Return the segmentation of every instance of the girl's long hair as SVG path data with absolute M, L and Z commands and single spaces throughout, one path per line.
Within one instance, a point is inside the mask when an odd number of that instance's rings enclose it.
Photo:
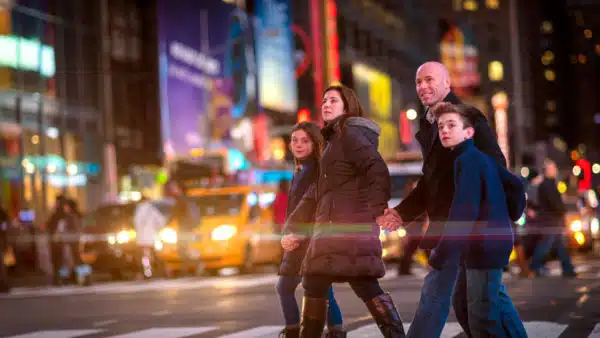
M 324 140 L 320 128 L 316 123 L 308 121 L 304 121 L 297 124 L 293 127 L 290 135 L 296 131 L 301 130 L 305 131 L 313 143 L 313 150 L 309 157 L 314 157 L 319 162 L 324 146 Z M 299 159 L 294 156 L 295 172 L 299 171 L 300 167 L 300 163 Z
M 325 89 L 323 93 L 323 97 L 328 92 L 333 90 L 337 91 L 340 95 L 346 112 L 343 116 L 339 121 L 335 127 L 337 134 L 341 136 L 342 132 L 345 128 L 347 124 L 347 119 L 351 117 L 366 117 L 366 114 L 355 91 L 350 88 L 340 84 L 341 85 L 332 85 Z

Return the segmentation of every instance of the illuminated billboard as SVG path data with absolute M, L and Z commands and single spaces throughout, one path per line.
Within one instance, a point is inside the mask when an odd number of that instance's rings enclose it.
M 296 115 L 297 105 L 297 90 L 294 37 L 292 30 L 291 5 L 289 0 L 255 0 L 255 37 L 258 71 L 259 94 L 261 106 L 278 111 Z
M 202 149 L 210 145 L 212 141 L 227 142 L 228 132 L 233 121 L 231 96 L 233 91 L 232 74 L 226 74 L 231 62 L 226 62 L 233 46 L 230 42 L 232 19 L 235 15 L 237 8 L 220 0 L 206 0 L 194 2 L 159 0 L 157 8 L 158 20 L 160 89 L 161 111 L 161 128 L 163 147 L 167 160 L 188 156 L 196 149 Z
M 357 63 L 352 65 L 352 70 L 354 81 L 354 86 L 361 102 L 369 117 L 381 127 L 381 133 L 379 142 L 379 150 L 384 158 L 394 158 L 398 149 L 398 127 L 392 120 L 392 82 L 390 76 L 364 64 Z

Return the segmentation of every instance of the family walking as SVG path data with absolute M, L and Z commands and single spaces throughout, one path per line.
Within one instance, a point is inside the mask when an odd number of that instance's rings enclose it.
M 348 283 L 354 292 L 364 303 L 384 337 L 440 337 L 452 305 L 463 329 L 469 337 L 527 337 L 518 313 L 502 284 L 502 270 L 507 264 L 513 245 L 512 220 L 519 219 L 525 207 L 525 193 L 521 181 L 506 169 L 506 161 L 484 115 L 474 107 L 463 105 L 450 89 L 450 79 L 447 69 L 438 62 L 426 62 L 416 71 L 416 90 L 426 110 L 420 118 L 416 138 L 420 143 L 423 156 L 423 175 L 412 192 L 397 207 L 388 209 L 391 185 L 387 166 L 378 151 L 379 126 L 367 118 L 355 91 L 342 85 L 331 86 L 324 91 L 321 112 L 325 124 L 322 130 L 312 122 L 300 122 L 292 131 L 290 145 L 296 168 L 290 187 L 281 243 L 284 250 L 277 287 L 286 325 L 280 337 L 321 337 L 327 323 L 326 337 L 345 337 L 341 311 L 334 296 L 333 283 Z M 419 243 L 421 247 L 432 250 L 429 259 L 430 271 L 425 280 L 417 310 L 407 334 L 391 296 L 383 290 L 378 281 L 386 272 L 382 257 L 382 245 L 379 239 L 380 229 L 395 230 L 424 214 L 429 218 L 429 228 Z M 301 282 L 304 290 L 301 311 L 293 294 Z

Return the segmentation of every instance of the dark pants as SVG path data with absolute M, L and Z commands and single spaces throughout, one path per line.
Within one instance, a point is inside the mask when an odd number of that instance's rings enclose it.
M 364 302 L 369 301 L 376 297 L 384 294 L 384 292 L 376 278 L 372 277 L 356 277 L 354 278 L 349 278 L 347 281 L 357 296 Z M 302 283 L 305 290 L 305 297 L 327 299 L 328 291 L 335 279 L 335 277 L 329 276 L 305 276 Z
M 4 260 L 4 255 L 8 247 L 8 241 L 7 237 L 6 232 L 0 229 L 0 293 L 4 290 L 8 290 L 9 286 L 8 275 Z
M 400 258 L 398 270 L 399 274 L 409 274 L 412 266 L 413 257 L 419 246 L 420 241 L 420 237 L 412 236 L 407 240 L 404 250 L 403 256 Z
M 302 280 L 302 277 L 298 276 L 280 276 L 276 286 L 277 292 L 279 296 L 285 321 L 286 326 L 294 326 L 300 324 L 300 311 L 295 296 L 295 291 Z M 334 296 L 333 287 L 330 287 L 328 293 L 329 304 L 328 308 L 327 321 L 328 327 L 333 327 L 343 325 L 342 315 L 338 304 Z
M 79 241 L 72 242 L 68 242 L 58 241 L 52 243 L 52 259 L 53 269 L 55 277 L 58 277 L 60 274 L 60 270 L 67 262 L 65 261 L 64 248 L 66 245 L 70 249 L 73 262 L 74 266 L 78 266 L 82 264 L 79 247 Z
M 571 274 L 575 273 L 575 269 L 572 263 L 571 258 L 564 244 L 564 239 L 562 233 L 549 233 L 542 235 L 542 238 L 536 246 L 531 259 L 530 269 L 539 274 L 539 270 L 544 264 L 544 259 L 549 252 L 554 248 L 556 248 L 557 254 L 561 264 L 563 274 Z

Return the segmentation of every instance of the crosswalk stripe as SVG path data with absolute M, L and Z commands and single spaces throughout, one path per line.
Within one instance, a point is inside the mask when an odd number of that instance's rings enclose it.
M 569 326 L 565 324 L 559 324 L 551 322 L 535 321 L 523 323 L 529 337 L 557 338 Z M 363 338 L 380 337 L 381 334 L 376 324 L 369 324 L 354 330 L 348 333 L 348 338 Z M 441 338 L 452 338 L 457 336 L 464 331 L 458 322 L 447 322 L 441 334 Z M 600 325 L 598 323 L 589 338 L 600 338 Z M 404 329 L 407 333 L 411 323 L 404 323 Z
M 463 330 L 459 323 L 455 322 L 447 322 L 442 331 L 440 338 L 452 338 L 463 332 Z
M 381 335 L 380 331 L 376 324 L 369 324 L 348 333 L 348 337 L 355 338 L 363 338 L 380 337 Z M 462 329 L 459 323 L 453 322 L 447 322 L 441 334 L 441 338 L 452 338 L 456 336 L 462 332 Z M 411 323 L 410 322 L 406 323 L 402 323 L 405 331 L 407 333 Z
M 280 325 L 278 326 L 261 326 L 227 335 L 220 336 L 219 338 L 251 338 L 268 337 L 272 337 L 281 331 L 284 328 Z
M 218 329 L 217 327 L 178 327 L 176 328 L 155 328 L 139 331 L 129 333 L 120 335 L 112 336 L 109 338 L 180 338 L 187 337 L 204 333 L 212 331 Z
M 564 324 L 559 324 L 551 322 L 539 321 L 533 321 L 529 322 L 524 322 L 524 326 L 527 332 L 528 336 L 533 337 L 546 337 L 550 338 L 553 337 L 557 337 L 566 329 L 568 325 Z
M 45 331 L 38 331 L 30 333 L 13 336 L 6 338 L 73 338 L 78 337 L 95 334 L 102 332 L 104 330 L 49 330 Z
M 600 323 L 597 323 L 594 328 L 588 337 L 589 338 L 600 338 Z

